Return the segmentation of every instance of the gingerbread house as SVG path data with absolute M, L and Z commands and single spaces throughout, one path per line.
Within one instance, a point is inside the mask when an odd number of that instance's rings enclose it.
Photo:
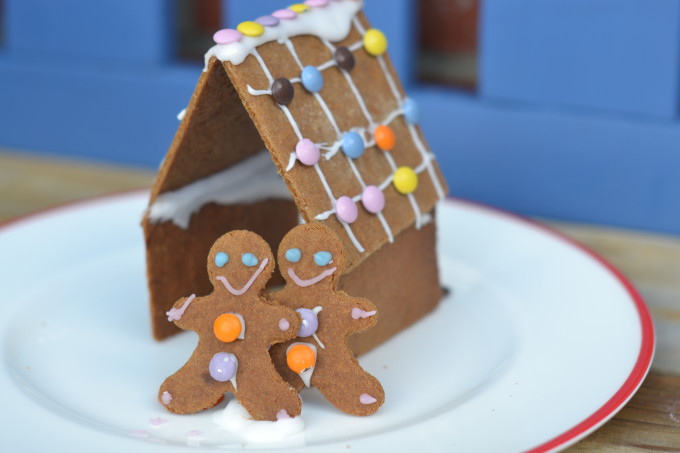
M 300 222 L 321 222 L 333 229 L 343 241 L 348 264 L 339 286 L 348 294 L 368 298 L 378 306 L 379 325 L 349 341 L 357 354 L 374 347 L 431 311 L 441 298 L 435 250 L 435 203 L 447 195 L 447 186 L 419 127 L 417 105 L 406 96 L 387 54 L 387 38 L 378 30 L 372 29 L 361 11 L 361 0 L 311 0 L 215 33 L 216 45 L 207 52 L 205 67 L 154 185 L 143 223 L 147 252 L 147 266 L 154 337 L 161 340 L 177 331 L 165 314 L 177 299 L 192 293 L 207 294 L 212 290 L 204 265 L 211 245 L 219 236 L 232 229 L 247 229 L 262 235 L 275 250 L 284 234 Z

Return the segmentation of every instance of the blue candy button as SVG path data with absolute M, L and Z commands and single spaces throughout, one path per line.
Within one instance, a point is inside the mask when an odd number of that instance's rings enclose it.
M 406 120 L 409 124 L 418 124 L 420 117 L 420 112 L 419 107 L 417 103 L 411 99 L 407 98 L 404 102 L 402 107 L 404 112 L 404 116 Z
M 365 147 L 364 141 L 360 135 L 357 132 L 351 131 L 346 133 L 345 133 L 342 139 L 342 150 L 344 154 L 351 158 L 355 159 L 360 157 L 364 153 Z
M 313 93 L 319 92 L 324 86 L 324 81 L 321 73 L 316 67 L 312 66 L 307 66 L 302 70 L 301 77 L 301 81 L 304 87 L 309 91 Z

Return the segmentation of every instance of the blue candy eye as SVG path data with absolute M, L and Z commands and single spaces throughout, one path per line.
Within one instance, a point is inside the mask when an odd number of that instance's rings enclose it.
M 215 256 L 215 265 L 220 268 L 227 264 L 229 260 L 229 256 L 224 252 L 218 252 Z
M 314 254 L 314 259 L 315 263 L 319 266 L 325 266 L 327 265 L 331 262 L 332 258 L 332 254 L 330 252 L 326 251 L 321 251 Z
M 257 258 L 254 254 L 250 253 L 246 253 L 242 254 L 242 263 L 247 266 L 250 267 L 256 266 L 259 262 Z
M 301 251 L 296 248 L 292 248 L 287 250 L 285 254 L 285 258 L 290 262 L 295 263 L 299 262 L 301 258 Z

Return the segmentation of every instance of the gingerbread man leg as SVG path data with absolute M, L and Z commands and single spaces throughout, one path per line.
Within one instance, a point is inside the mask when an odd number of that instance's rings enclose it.
M 363 416 L 372 414 L 378 410 L 384 401 L 384 391 L 380 382 L 361 367 L 350 352 L 349 354 L 326 354 L 318 360 L 333 360 L 333 367 L 325 366 L 320 362 L 312 377 L 313 383 L 330 403 L 339 409 L 349 414 Z M 338 370 L 343 370 L 339 375 Z
M 260 356 L 250 357 L 247 361 L 241 360 L 244 376 L 249 376 L 250 378 L 237 381 L 237 388 L 235 395 L 255 420 L 276 420 L 285 416 L 294 417 L 301 413 L 301 403 L 297 391 L 281 378 L 272 364 L 271 359 L 266 351 Z M 266 387 L 262 385 L 263 381 L 267 383 Z M 248 397 L 241 398 L 240 394 Z
M 183 414 L 197 412 L 215 406 L 231 388 L 230 382 L 218 382 L 211 378 L 208 363 L 202 363 L 192 358 L 174 374 L 166 379 L 161 386 L 158 395 L 159 401 L 171 412 Z M 194 354 L 199 354 L 199 348 Z

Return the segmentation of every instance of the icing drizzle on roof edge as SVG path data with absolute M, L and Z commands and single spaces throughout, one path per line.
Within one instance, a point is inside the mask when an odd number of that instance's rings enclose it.
M 259 46 L 269 42 L 282 40 L 301 35 L 312 35 L 333 42 L 342 41 L 349 33 L 352 26 L 352 20 L 363 7 L 363 0 L 341 0 L 330 2 L 322 7 L 313 7 L 289 20 L 282 20 L 275 26 L 266 26 L 263 33 L 258 37 L 244 36 L 238 41 L 227 44 L 215 44 L 205 55 L 204 73 L 212 56 L 223 62 L 227 61 L 236 65 L 240 64 Z

